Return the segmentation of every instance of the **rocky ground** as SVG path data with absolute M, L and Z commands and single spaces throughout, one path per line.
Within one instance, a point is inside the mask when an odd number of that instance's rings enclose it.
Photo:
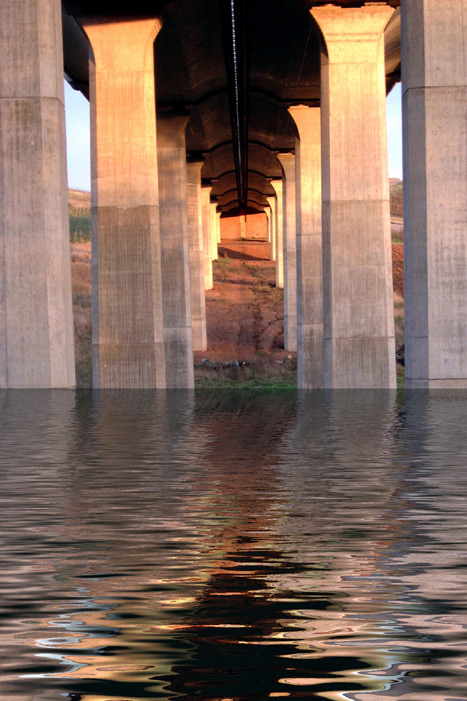
M 224 241 L 219 247 L 219 259 L 213 263 L 214 289 L 206 292 L 206 304 L 208 347 L 206 351 L 195 353 L 195 376 L 198 384 L 206 385 L 221 380 L 227 383 L 295 385 L 296 354 L 283 349 L 284 332 L 283 290 L 275 288 L 275 267 L 270 258 L 270 248 L 268 244 L 260 241 Z

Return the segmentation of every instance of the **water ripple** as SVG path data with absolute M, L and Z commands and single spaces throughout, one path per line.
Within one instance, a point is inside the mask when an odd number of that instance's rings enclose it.
M 277 698 L 434 701 L 466 699 L 467 554 L 467 395 L 460 393 L 325 392 L 321 393 L 175 392 L 0 392 L 1 537 L 0 544 L 0 697 L 14 701 L 140 701 L 144 699 L 259 700 Z

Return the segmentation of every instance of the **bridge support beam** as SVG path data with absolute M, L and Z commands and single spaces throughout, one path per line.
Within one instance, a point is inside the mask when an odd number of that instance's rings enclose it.
M 203 235 L 204 259 L 204 286 L 205 290 L 209 290 L 213 288 L 213 273 L 211 251 L 211 215 L 210 200 L 211 186 L 202 186 L 201 191 L 202 217 Z
M 321 96 L 323 159 L 323 234 L 325 386 L 336 388 L 386 388 L 396 386 L 393 298 L 385 101 L 384 46 L 384 30 L 394 10 L 386 5 L 369 5 L 359 8 L 344 8 L 333 6 L 314 7 L 311 12 L 324 37 L 321 50 Z
M 187 195 L 190 262 L 191 297 L 193 341 L 193 350 L 198 351 L 207 350 L 205 293 L 204 278 L 204 257 L 201 189 L 201 170 L 203 165 L 202 161 L 187 162 Z
M 2 67 L 0 83 L 0 388 L 70 388 L 75 386 L 75 378 L 66 163 L 61 14 L 61 3 L 57 0 L 19 0 L 0 3 L 0 58 Z
M 93 386 L 97 388 L 149 388 L 165 386 L 160 256 L 153 44 L 161 25 L 158 19 L 124 21 L 83 18 L 82 23 L 90 40 L 95 60 L 90 62 L 90 81 L 92 160 L 93 286 Z
M 211 260 L 213 261 L 218 259 L 218 232 L 217 209 L 217 203 L 212 201 L 210 203 L 210 236 L 211 256 Z
M 417 388 L 467 388 L 467 273 L 466 202 L 467 180 L 467 133 L 466 128 L 467 94 L 465 71 L 467 24 L 463 2 L 440 3 L 433 0 L 411 0 L 402 2 L 402 46 L 404 170 L 405 315 L 405 365 L 407 386 Z
M 162 291 L 166 380 L 168 388 L 194 388 L 194 379 L 190 268 L 187 201 L 186 152 L 185 131 L 189 116 L 170 112 L 162 112 L 157 115 L 157 155 L 159 174 L 159 195 L 162 261 Z
M 271 183 L 276 194 L 276 267 L 276 287 L 282 289 L 284 286 L 284 267 L 283 244 L 283 184 L 282 179 L 272 180 Z
M 266 198 L 269 205 L 270 210 L 269 223 L 269 239 L 271 250 L 271 260 L 275 262 L 276 260 L 276 236 L 277 216 L 276 212 L 277 208 L 277 201 L 275 196 L 270 196 Z
M 217 243 L 220 244 L 221 240 L 221 212 L 216 209 L 216 223 L 217 239 Z
M 301 389 L 321 388 L 323 384 L 323 300 L 321 202 L 321 142 L 320 109 L 300 105 L 289 108 L 289 112 L 294 120 L 300 137 L 296 141 L 295 157 L 296 167 L 296 245 L 297 267 L 297 386 Z
M 283 254 L 284 258 L 284 348 L 293 352 L 297 350 L 297 287 L 296 264 L 296 203 L 295 180 L 295 154 L 289 153 L 287 154 L 279 154 L 278 158 L 283 168 L 283 190 L 284 228 L 283 234 L 284 240 Z

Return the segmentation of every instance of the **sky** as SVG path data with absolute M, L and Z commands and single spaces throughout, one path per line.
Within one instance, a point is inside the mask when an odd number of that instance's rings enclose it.
M 90 130 L 89 103 L 79 92 L 75 91 L 65 82 L 65 96 L 68 168 L 68 186 L 73 189 L 90 190 Z M 389 163 L 389 177 L 396 178 L 402 178 L 402 145 L 401 112 L 401 87 L 398 83 L 387 98 L 388 153 Z

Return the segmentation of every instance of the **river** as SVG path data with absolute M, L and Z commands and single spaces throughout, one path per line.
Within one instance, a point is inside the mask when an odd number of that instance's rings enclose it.
M 1 532 L 0 545 L 0 698 L 9 701 L 120 701 L 202 699 L 213 701 L 263 701 L 268 698 L 439 701 L 467 699 L 467 392 L 385 392 L 203 391 L 114 392 L 12 391 L 0 393 Z

